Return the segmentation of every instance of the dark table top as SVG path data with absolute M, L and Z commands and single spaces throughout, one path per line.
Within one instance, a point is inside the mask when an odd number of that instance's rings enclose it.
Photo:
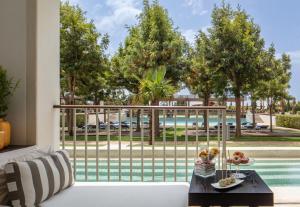
M 270 189 L 256 172 L 252 170 L 243 170 L 239 172 L 241 172 L 247 175 L 247 176 L 241 184 L 232 188 L 224 190 L 219 190 L 212 187 L 210 183 L 215 183 L 219 181 L 222 177 L 222 171 L 218 170 L 216 173 L 216 175 L 208 178 L 204 178 L 197 176 L 193 174 L 192 179 L 190 184 L 189 195 L 189 206 L 208 206 L 213 205 L 228 206 L 232 205 L 239 206 L 273 206 L 273 193 Z

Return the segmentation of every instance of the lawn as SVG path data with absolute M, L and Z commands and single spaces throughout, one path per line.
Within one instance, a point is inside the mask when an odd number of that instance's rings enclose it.
M 287 137 L 267 136 L 243 136 L 238 139 L 236 138 L 231 138 L 230 141 L 235 142 L 255 142 L 259 141 L 259 142 L 263 141 L 268 142 L 272 141 L 273 142 L 300 142 L 300 137 Z M 169 142 L 174 142 L 174 135 L 169 133 L 170 134 L 166 134 L 166 141 Z M 177 135 L 177 142 L 181 142 L 185 141 L 185 135 Z M 77 141 L 84 141 L 86 136 L 80 135 L 75 137 Z M 96 136 L 94 135 L 89 135 L 88 137 L 88 141 L 96 141 Z M 130 136 L 122 136 L 120 141 L 130 141 Z M 192 142 L 196 141 L 196 137 L 194 136 L 188 136 L 188 142 Z M 133 136 L 131 141 L 141 141 L 141 137 L 139 136 Z M 205 141 L 207 140 L 207 136 L 198 136 L 198 141 Z M 107 136 L 105 136 L 99 135 L 99 141 L 107 141 Z M 110 137 L 111 142 L 112 141 L 117 141 L 119 140 L 119 136 L 114 136 L 114 135 Z M 161 142 L 163 141 L 163 137 L 161 136 L 156 138 L 155 139 L 156 142 Z M 66 136 L 65 140 L 68 141 L 73 141 L 73 136 Z M 210 140 L 213 141 L 217 141 L 217 137 L 215 136 L 210 136 Z M 148 137 L 144 137 L 144 141 L 148 141 Z

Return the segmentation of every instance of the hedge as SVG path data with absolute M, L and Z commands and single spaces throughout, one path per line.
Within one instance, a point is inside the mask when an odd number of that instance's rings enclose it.
M 83 114 L 76 114 L 76 123 L 77 127 L 81 128 L 82 127 L 84 126 L 85 122 L 85 115 Z M 66 117 L 65 115 L 65 125 L 67 128 L 68 124 L 67 115 Z M 62 124 L 62 117 L 60 120 L 60 127 Z
M 276 124 L 277 126 L 291 128 L 300 129 L 300 115 L 276 115 Z

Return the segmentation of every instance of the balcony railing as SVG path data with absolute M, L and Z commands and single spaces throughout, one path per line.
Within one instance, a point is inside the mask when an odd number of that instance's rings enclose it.
M 66 105 L 55 105 L 54 108 L 60 110 L 61 118 L 61 148 L 69 151 L 73 165 L 76 180 L 87 181 L 188 181 L 192 173 L 194 160 L 200 150 L 205 148 L 216 147 L 220 149 L 221 153 L 216 161 L 218 169 L 226 167 L 221 158 L 226 156 L 226 141 L 227 133 L 226 127 L 221 127 L 226 125 L 226 108 L 221 106 L 194 106 L 190 107 L 182 106 L 134 106 Z M 201 124 L 203 121 L 203 116 L 206 111 L 209 122 L 206 128 Z M 156 132 L 158 127 L 160 133 Z M 159 124 L 155 123 L 159 120 Z

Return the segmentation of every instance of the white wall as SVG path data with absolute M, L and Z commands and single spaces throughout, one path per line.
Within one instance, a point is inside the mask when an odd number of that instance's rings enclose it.
M 7 69 L 9 75 L 20 81 L 20 84 L 15 94 L 11 100 L 7 119 L 12 123 L 12 144 L 25 145 L 37 144 L 41 146 L 45 146 L 50 144 L 57 148 L 59 141 L 59 113 L 53 109 L 53 105 L 59 103 L 59 4 L 59 0 L 0 0 L 0 65 Z
M 60 39 L 59 32 L 59 14 L 60 0 L 38 0 L 37 9 L 37 80 L 36 99 L 37 109 L 36 123 L 37 129 L 37 144 L 42 145 L 52 144 L 57 148 L 59 145 L 59 110 L 53 109 L 53 105 L 59 104 L 60 85 L 59 68 L 59 43 Z
M 26 2 L 17 0 L 1 0 L 0 3 L 0 65 L 1 65 L 8 70 L 8 74 L 16 79 L 20 80 L 20 84 L 13 99 L 12 99 L 9 112 L 8 120 L 12 123 L 13 127 L 12 135 L 13 137 L 13 143 L 26 144 L 26 128 L 26 82 L 26 36 Z

